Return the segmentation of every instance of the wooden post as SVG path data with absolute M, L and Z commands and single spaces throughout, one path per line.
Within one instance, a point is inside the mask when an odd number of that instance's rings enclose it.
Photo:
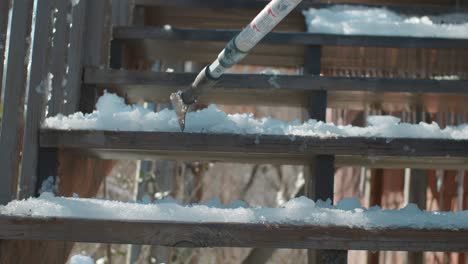
M 334 163 L 335 158 L 331 155 L 318 155 L 311 160 L 306 177 L 306 196 L 315 200 L 325 200 L 330 199 L 333 204 L 334 192 L 334 176 L 335 172 Z M 316 251 L 312 250 L 308 250 L 308 260 L 309 264 L 316 263 L 347 263 L 347 251 L 327 250 Z M 319 91 L 310 95 L 308 112 L 310 118 L 323 121 L 326 121 L 327 91 Z M 309 46 L 306 50 L 306 55 L 304 69 L 304 74 L 320 75 L 321 71 L 321 64 L 322 46 Z
M 417 204 L 420 209 L 422 210 L 426 209 L 427 187 L 427 170 L 417 169 L 410 169 L 409 189 L 408 202 Z M 424 263 L 423 252 L 408 252 L 408 263 L 415 264 L 419 264 Z M 426 121 L 423 115 L 423 110 L 420 108 L 415 110 L 416 114 L 415 122 L 418 123 L 422 121 Z
M 369 207 L 376 206 L 380 206 L 382 205 L 383 183 L 384 169 L 371 169 L 370 180 L 370 188 L 369 203 Z M 379 264 L 380 252 L 373 252 L 369 251 L 367 255 L 368 260 L 368 264 Z
M 6 44 L 6 38 L 8 22 L 9 6 L 9 1 L 3 0 L 4 1 L 0 1 L 0 63 L 0 96 L 2 92 L 2 87 L 4 60 L 4 56 Z
M 54 2 L 54 28 L 52 40 L 53 40 L 51 52 L 51 60 L 50 69 L 52 80 L 52 89 L 51 100 L 49 101 L 48 112 L 48 116 L 54 116 L 59 113 L 63 113 L 65 97 L 65 84 L 67 83 L 66 72 L 67 51 L 68 41 L 69 26 L 67 19 L 71 5 L 70 1 L 56 0 Z
M 84 36 L 86 21 L 88 17 L 86 11 L 87 1 L 81 1 L 72 7 L 71 14 L 71 26 L 69 36 L 69 48 L 67 66 L 68 64 L 68 70 L 67 81 L 65 87 L 65 95 L 64 97 L 66 101 L 63 108 L 63 114 L 66 115 L 73 113 L 79 109 L 80 93 L 82 85 L 83 63 L 85 35 Z
M 48 91 L 48 86 L 51 85 L 48 81 L 48 65 L 49 39 L 51 27 L 51 16 L 52 4 L 50 0 L 35 1 L 35 23 L 33 33 L 32 31 L 31 65 L 29 74 L 27 111 L 25 124 L 22 167 L 20 180 L 19 199 L 24 199 L 35 195 L 37 180 L 39 148 L 38 136 L 41 123 L 45 116 L 44 108 Z M 52 173 L 47 175 L 53 176 Z M 42 159 L 45 156 L 41 155 Z
M 85 52 L 84 57 L 84 66 L 99 67 L 108 68 L 110 50 L 111 28 L 111 23 L 112 21 L 110 12 L 108 12 L 111 8 L 111 0 L 92 0 L 87 2 L 86 11 L 86 35 L 84 48 Z
M 27 78 L 26 73 L 27 63 L 25 63 L 27 56 L 27 50 L 29 46 L 26 40 L 29 35 L 31 27 L 31 17 L 33 5 L 33 0 L 26 1 L 14 1 L 9 26 L 9 31 L 15 33 L 9 35 L 7 41 L 8 49 L 8 54 L 6 54 L 5 66 L 6 66 L 4 79 L 2 84 L 4 91 L 4 95 L 0 102 L 3 106 L 3 114 L 1 126 L 0 143 L 0 167 L 2 171 L 0 190 L 0 204 L 5 204 L 16 198 L 18 174 L 20 157 L 20 151 L 23 120 L 25 87 Z

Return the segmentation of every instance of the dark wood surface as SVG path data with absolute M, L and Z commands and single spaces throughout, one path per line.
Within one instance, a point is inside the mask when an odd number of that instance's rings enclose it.
M 146 6 L 179 6 L 199 8 L 228 8 L 251 9 L 261 9 L 270 1 L 264 0 L 235 0 L 231 1 L 227 0 L 174 0 L 170 1 L 162 0 L 135 0 L 135 5 Z M 399 13 L 408 14 L 418 14 L 423 15 L 460 12 L 467 11 L 462 8 L 456 8 L 451 6 L 411 5 L 412 4 L 404 5 L 393 4 L 385 5 L 379 4 L 359 3 L 358 6 L 377 7 L 384 7 Z M 298 6 L 297 10 L 312 8 L 328 8 L 339 4 L 329 3 L 319 3 L 316 1 L 304 1 Z
M 335 155 L 317 155 L 312 157 L 308 164 L 304 165 L 305 191 L 305 195 L 309 198 L 316 200 L 320 199 L 325 201 L 329 199 L 334 203 L 334 186 L 335 164 Z M 307 252 L 308 264 L 326 263 L 341 264 L 346 264 L 348 251 L 326 250 L 315 250 L 309 249 Z M 320 91 L 308 96 L 309 103 L 306 107 L 309 118 L 315 119 L 321 121 L 326 122 L 327 101 L 328 95 L 328 91 Z M 321 72 L 322 52 L 322 46 L 310 45 L 306 47 L 303 74 L 315 76 L 320 76 Z M 304 86 L 308 86 L 306 83 Z
M 0 204 L 3 204 L 11 200 L 16 198 L 21 147 L 21 138 L 23 122 L 25 88 L 27 79 L 26 72 L 27 65 L 25 63 L 27 56 L 28 43 L 25 40 L 29 35 L 31 27 L 31 17 L 33 6 L 33 0 L 14 1 L 11 16 L 10 31 L 15 33 L 8 38 L 8 52 L 5 56 L 5 62 L 4 79 L 2 84 L 4 89 L 0 103 L 3 104 L 3 115 L 1 123 L 0 142 L 0 166 L 2 174 L 0 178 Z
M 78 109 L 80 98 L 80 93 L 82 85 L 83 73 L 83 58 L 86 51 L 84 50 L 85 38 L 85 29 L 86 21 L 88 18 L 86 11 L 86 7 L 87 1 L 80 1 L 79 3 L 72 7 L 71 12 L 72 24 L 69 35 L 69 49 L 67 65 L 68 69 L 67 84 L 66 82 L 65 89 L 66 93 L 65 98 L 67 102 L 64 106 L 63 113 L 65 115 L 74 113 Z
M 283 248 L 338 249 L 365 250 L 432 251 L 468 251 L 468 230 L 422 230 L 406 228 L 386 229 L 367 229 L 333 226 L 326 227 L 307 225 L 274 224 L 220 223 L 192 223 L 145 221 L 130 221 L 108 220 L 43 218 L 0 216 L 0 239 L 56 240 L 86 242 L 132 244 L 150 244 L 174 247 L 250 247 Z
M 40 136 L 40 146 L 45 147 L 52 147 L 85 151 L 104 159 L 148 159 L 154 157 L 161 157 L 186 160 L 232 161 L 250 163 L 266 163 L 305 164 L 315 155 L 336 155 L 336 166 L 351 165 L 356 165 L 394 167 L 427 167 L 466 168 L 468 164 L 468 140 L 409 139 L 361 138 L 334 138 L 322 139 L 314 137 L 299 137 L 262 135 L 204 134 L 190 133 L 134 132 L 42 130 Z
M 50 47 L 49 40 L 49 33 L 51 28 L 52 0 L 41 0 L 37 5 L 36 9 L 34 26 L 35 30 L 32 35 L 31 66 L 29 70 L 28 86 L 33 88 L 28 90 L 27 110 L 24 134 L 23 154 L 21 168 L 20 186 L 18 198 L 21 199 L 27 198 L 35 195 L 37 181 L 38 171 L 39 140 L 38 136 L 40 125 L 44 118 L 45 114 L 45 107 L 48 90 L 48 78 L 49 66 L 47 62 Z
M 301 32 L 271 32 L 260 42 L 263 44 L 270 44 L 279 45 L 283 44 L 290 45 L 309 45 L 334 46 L 382 47 L 405 48 L 457 48 L 466 49 L 468 46 L 468 39 L 454 39 L 444 38 L 422 37 L 386 36 L 348 35 L 334 34 L 328 34 Z M 171 28 L 169 31 L 163 28 L 155 27 L 122 26 L 120 27 L 115 27 L 113 33 L 114 38 L 120 40 L 139 40 L 150 39 L 155 40 L 188 41 L 202 41 L 227 42 L 239 33 L 239 30 L 209 29 L 189 29 Z
M 52 82 L 51 99 L 49 100 L 48 111 L 48 116 L 53 116 L 64 112 L 65 90 L 65 83 L 68 82 L 66 70 L 67 66 L 68 52 L 67 48 L 70 28 L 69 25 L 69 19 L 71 3 L 67 1 L 56 1 L 54 6 L 55 10 L 54 18 L 54 31 L 52 41 L 50 68 L 50 71 L 53 77 Z M 72 51 L 76 53 L 81 51 Z
M 0 1 L 0 63 L 0 75 L 0 93 L 1 95 L 2 87 L 3 74 L 4 60 L 4 54 L 6 46 L 6 40 L 8 21 L 9 5 L 9 1 Z
M 303 75 L 275 75 L 253 74 L 225 74 L 210 92 L 199 98 L 200 103 L 207 104 L 211 103 L 226 104 L 252 104 L 275 105 L 304 106 L 309 105 L 308 94 L 327 90 L 328 101 L 326 106 L 334 108 L 363 109 L 370 107 L 380 107 L 389 111 L 407 111 L 416 107 L 422 108 L 429 112 L 445 111 L 454 111 L 467 112 L 468 88 L 468 80 L 444 80 L 381 78 L 339 77 Z M 142 100 L 161 102 L 168 102 L 170 93 L 182 89 L 188 88 L 196 76 L 196 73 L 168 73 L 113 70 L 103 70 L 92 68 L 87 68 L 85 74 L 85 83 L 120 94 L 133 103 Z
M 110 12 L 112 9 L 111 0 L 94 0 L 92 1 L 88 1 L 86 5 L 86 17 L 85 22 L 86 30 L 85 34 L 86 34 L 84 46 L 84 55 L 83 62 L 84 66 L 100 67 L 107 68 L 109 62 L 110 46 L 112 27 L 111 25 L 112 19 Z

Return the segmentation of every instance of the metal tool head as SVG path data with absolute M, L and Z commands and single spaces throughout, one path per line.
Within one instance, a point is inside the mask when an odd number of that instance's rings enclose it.
M 182 132 L 184 131 L 185 127 L 185 121 L 187 112 L 188 112 L 191 105 L 189 104 L 185 104 L 182 98 L 182 91 L 177 91 L 179 92 L 173 93 L 170 95 L 170 99 L 172 106 L 176 113 L 178 120 L 178 122 Z

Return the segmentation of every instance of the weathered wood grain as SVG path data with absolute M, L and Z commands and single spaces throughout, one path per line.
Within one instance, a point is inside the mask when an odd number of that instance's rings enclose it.
M 225 46 L 225 42 L 181 41 L 177 42 L 165 40 L 148 40 L 128 40 L 124 41 L 123 46 L 127 48 L 131 51 L 129 55 L 137 59 L 162 60 L 172 62 L 184 60 L 207 64 L 211 62 Z M 303 65 L 304 59 L 304 46 L 276 45 L 270 45 L 258 44 L 249 55 L 238 64 L 241 64 L 286 67 L 299 67 Z
M 401 163 L 408 167 L 452 166 L 467 167 L 468 155 L 468 140 L 414 139 L 357 138 L 325 138 L 258 135 L 210 134 L 151 132 L 78 131 L 41 130 L 40 143 L 42 147 L 55 147 L 90 152 L 98 157 L 106 159 L 116 159 L 129 158 L 146 159 L 157 156 L 162 157 L 189 160 L 232 161 L 251 163 L 266 163 L 305 164 L 315 155 L 333 155 L 337 157 L 336 166 L 361 164 L 395 166 Z
M 308 164 L 304 166 L 305 192 L 306 196 L 314 200 L 328 200 L 334 201 L 334 186 L 335 164 L 335 155 L 317 155 L 312 157 Z M 307 112 L 310 118 L 326 122 L 326 117 L 328 90 L 317 92 L 308 96 Z M 328 263 L 339 264 L 343 264 L 347 263 L 347 251 L 325 250 L 308 250 L 308 264 Z M 317 76 L 321 76 L 322 64 L 322 47 L 317 45 L 310 45 L 306 47 L 303 74 Z
M 426 210 L 427 202 L 428 176 L 428 170 L 413 169 L 410 170 L 408 191 L 408 202 L 415 204 L 422 210 Z M 424 264 L 424 255 L 421 251 L 416 253 L 408 253 L 408 263 L 420 264 Z M 425 122 L 431 122 L 430 120 L 426 120 L 424 117 L 425 114 L 419 109 L 415 109 L 415 117 L 414 122 L 417 123 L 424 121 Z
M 68 18 L 70 14 L 71 1 L 56 0 L 54 3 L 54 29 L 53 31 L 50 70 L 52 78 L 52 92 L 48 107 L 48 116 L 53 116 L 63 112 L 64 108 L 65 94 L 65 88 L 67 81 L 68 83 L 66 68 L 67 70 L 67 57 L 68 55 L 67 48 L 69 41 L 69 23 Z
M 83 62 L 85 66 L 90 66 L 107 68 L 109 60 L 110 44 L 112 23 L 112 16 L 110 12 L 112 9 L 111 0 L 93 0 L 87 2 L 86 9 L 86 35 L 84 48 L 85 50 L 84 60 Z
M 338 48 L 353 47 L 406 48 L 452 48 L 462 52 L 468 45 L 468 39 L 451 39 L 373 36 L 318 34 L 303 32 L 272 32 L 265 37 L 258 46 L 253 49 L 245 59 L 239 63 L 244 64 L 286 67 L 301 67 L 304 63 L 305 49 L 304 45 L 322 45 L 326 48 L 331 47 Z M 132 51 L 132 55 L 141 58 L 145 58 L 169 60 L 189 60 L 204 63 L 210 63 L 224 47 L 225 43 L 239 31 L 235 30 L 191 29 L 179 29 L 165 30 L 160 28 L 144 27 L 120 27 L 115 30 L 115 38 L 119 40 Z
M 52 0 L 35 1 L 35 21 L 34 30 L 32 34 L 31 65 L 29 69 L 27 110 L 24 133 L 23 156 L 18 198 L 21 199 L 27 198 L 35 195 L 37 179 L 39 146 L 39 141 L 38 136 L 40 125 L 46 115 L 44 111 L 48 89 L 48 72 L 49 68 L 47 59 L 50 46 L 49 43 L 49 35 L 51 27 L 51 22 Z
M 23 1 L 14 1 L 13 6 L 10 28 L 9 30 L 14 33 L 9 36 L 7 45 L 9 46 L 5 61 L 5 67 L 3 84 L 3 96 L 0 103 L 3 105 L 3 116 L 1 125 L 0 144 L 0 167 L 2 171 L 0 179 L 0 204 L 4 204 L 16 198 L 19 166 L 20 159 L 24 106 L 23 108 L 26 81 L 27 55 L 28 43 L 27 39 L 31 28 L 31 16 L 33 5 L 33 0 L 27 0 Z
M 112 25 L 115 26 L 119 26 L 130 25 L 131 23 L 132 18 L 133 14 L 130 14 L 133 12 L 134 2 L 133 0 L 113 0 L 112 5 Z
M 363 109 L 378 106 L 390 111 L 406 110 L 419 107 L 429 112 L 434 112 L 446 110 L 464 112 L 468 112 L 468 105 L 464 102 L 468 101 L 468 81 L 464 80 L 451 81 L 447 80 L 380 78 L 338 77 L 303 75 L 274 75 L 252 74 L 224 74 L 217 85 L 207 93 L 199 98 L 200 102 L 204 104 L 214 103 L 223 104 L 253 104 L 274 105 L 309 106 L 308 94 L 327 90 L 328 95 L 327 106 L 334 108 Z M 168 102 L 169 96 L 172 92 L 189 87 L 197 73 L 165 73 L 116 70 L 102 70 L 88 67 L 85 72 L 85 83 L 120 94 L 133 103 L 142 100 L 161 102 Z
M 75 241 L 81 242 L 150 244 L 174 247 L 253 247 L 278 248 L 342 249 L 363 250 L 442 251 L 468 251 L 468 230 L 422 230 L 406 228 L 384 229 L 367 229 L 333 226 L 324 226 L 280 224 L 217 223 L 193 223 L 146 221 L 133 221 L 51 218 L 43 218 L 0 216 L 0 239 L 17 239 Z
M 261 42 L 262 44 L 285 45 L 307 45 L 330 46 L 346 46 L 369 47 L 413 48 L 451 48 L 466 49 L 468 46 L 468 39 L 458 39 L 423 37 L 383 36 L 353 35 L 327 34 L 302 32 L 270 32 Z M 113 35 L 115 39 L 122 40 L 142 40 L 147 39 L 156 40 L 189 41 L 200 41 L 227 42 L 238 34 L 240 30 L 210 29 L 188 29 L 172 28 L 169 30 L 163 28 L 153 27 L 129 26 L 121 26 L 114 29 Z
M 66 101 L 63 108 L 63 114 L 67 115 L 76 112 L 78 108 L 80 100 L 80 93 L 82 85 L 83 71 L 83 59 L 85 51 L 84 49 L 85 35 L 84 36 L 87 16 L 86 11 L 86 5 L 88 1 L 79 1 L 79 3 L 72 7 L 70 17 L 71 15 L 71 26 L 69 34 L 69 43 L 67 61 L 68 72 L 67 79 L 64 89 L 65 93 L 64 97 Z
M 4 64 L 4 59 L 6 43 L 6 38 L 8 22 L 9 6 L 9 1 L 0 1 L 0 63 L 0 76 L 0 95 L 2 91 L 3 70 Z
M 443 93 L 468 94 L 468 80 L 444 80 L 422 79 L 384 78 L 360 77 L 343 77 L 304 75 L 281 75 L 253 74 L 224 74 L 214 88 L 223 89 L 233 89 L 237 88 L 252 89 L 267 89 L 271 90 L 282 89 L 288 89 L 302 91 L 313 91 L 336 90 L 355 91 L 384 92 Z M 190 73 L 176 72 L 170 73 L 166 72 L 134 71 L 87 68 L 85 72 L 85 83 L 103 86 L 150 86 L 161 87 L 166 86 L 178 88 L 182 88 L 190 85 L 197 73 Z
M 226 0 L 222 1 L 216 0 L 174 0 L 170 1 L 160 0 L 135 0 L 135 4 L 139 6 L 178 6 L 198 8 L 228 8 L 251 9 L 261 9 L 270 1 L 264 0 L 238 0 L 230 1 Z M 406 4 L 391 4 L 385 5 L 377 3 L 359 3 L 358 6 L 377 7 L 384 7 L 402 14 L 417 14 L 424 15 L 461 12 L 466 12 L 466 9 L 458 8 L 452 6 L 432 5 L 428 4 L 424 5 Z M 315 1 L 304 1 L 295 9 L 299 10 L 311 8 L 329 8 L 340 4 L 338 3 L 322 3 Z

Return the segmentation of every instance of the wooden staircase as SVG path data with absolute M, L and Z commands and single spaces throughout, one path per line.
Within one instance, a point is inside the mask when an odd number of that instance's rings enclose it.
M 212 60 L 237 30 L 229 29 L 247 17 L 232 21 L 229 16 L 224 20 L 224 13 L 256 13 L 267 1 L 222 0 L 138 0 L 132 1 L 82 0 L 76 5 L 59 8 L 57 12 L 69 12 L 74 25 L 69 29 L 56 29 L 67 33 L 69 38 L 57 39 L 51 47 L 48 38 L 39 34 L 32 35 L 31 67 L 27 69 L 30 77 L 18 76 L 18 69 L 25 69 L 25 65 L 17 65 L 27 54 L 7 53 L 5 94 L 2 100 L 5 108 L 2 126 L 0 160 L 6 159 L 11 163 L 2 169 L 1 203 L 34 195 L 41 180 L 57 173 L 58 150 L 65 150 L 100 159 L 135 159 L 162 158 L 196 161 L 294 164 L 311 165 L 306 183 L 306 196 L 316 199 L 333 198 L 333 179 L 335 167 L 343 166 L 364 166 L 380 168 L 468 168 L 468 140 L 419 139 L 411 138 L 330 138 L 296 137 L 293 142 L 288 136 L 109 131 L 73 131 L 40 129 L 47 93 L 38 88 L 54 73 L 48 115 L 60 113 L 70 114 L 78 110 L 89 112 L 104 89 L 118 93 L 130 102 L 145 101 L 167 102 L 169 93 L 190 85 L 196 73 L 166 73 L 123 69 L 130 57 L 151 60 L 189 61 L 206 63 Z M 226 74 L 210 93 L 199 98 L 202 103 L 302 106 L 306 108 L 311 118 L 324 120 L 326 107 L 358 109 L 378 108 L 387 111 L 414 109 L 431 112 L 445 111 L 467 113 L 468 80 L 448 80 L 329 76 L 320 75 L 322 47 L 331 46 L 454 49 L 467 50 L 468 40 L 401 37 L 351 36 L 305 33 L 299 10 L 310 7 L 325 7 L 329 4 L 313 4 L 306 2 L 278 29 L 285 31 L 271 33 L 243 63 L 271 66 L 303 67 L 303 75 Z M 115 243 L 151 244 L 175 247 L 239 247 L 298 248 L 322 250 L 311 262 L 327 259 L 330 264 L 346 262 L 346 250 L 468 251 L 468 230 L 402 229 L 373 229 L 290 225 L 203 223 L 180 223 L 83 219 L 70 219 L 0 216 L 0 240 L 42 240 Z M 50 11 L 55 2 L 47 0 L 33 8 L 32 1 L 14 2 L 13 7 L 13 20 L 30 16 L 34 8 L 36 28 L 50 33 Z M 202 15 L 219 13 L 217 28 L 203 28 L 204 20 L 177 17 L 171 10 L 184 10 Z M 26 113 L 21 175 L 13 167 L 18 167 L 20 154 L 18 132 L 22 126 L 21 113 L 17 113 L 26 92 L 28 96 Z M 398 11 L 434 13 L 434 9 L 392 6 Z M 27 24 L 11 24 L 13 32 L 28 30 Z M 19 45 L 23 40 L 11 38 L 9 46 Z M 59 54 L 69 44 L 68 59 Z M 158 17 L 144 16 L 144 12 L 167 15 Z M 9 83 L 15 77 L 24 82 Z M 15 186 L 18 180 L 20 188 L 19 194 Z M 17 49 L 27 51 L 25 44 Z M 133 23 L 127 18 L 133 16 Z

